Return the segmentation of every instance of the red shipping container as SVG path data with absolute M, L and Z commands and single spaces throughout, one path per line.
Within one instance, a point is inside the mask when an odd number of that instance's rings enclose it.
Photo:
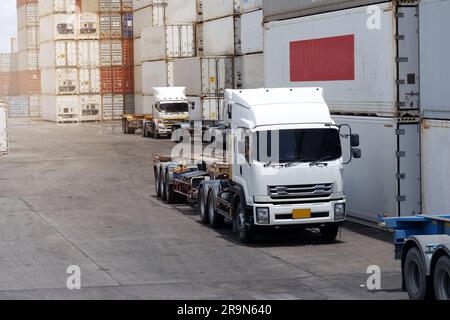
M 290 61 L 291 65 L 290 76 L 292 82 L 321 81 L 355 80 L 355 57 L 354 34 L 334 37 L 290 42 Z
M 124 66 L 134 66 L 134 52 L 133 39 L 124 39 L 122 42 L 123 65 Z
M 18 90 L 19 95 L 39 94 L 41 93 L 40 76 L 40 71 L 38 70 L 36 71 L 19 71 L 18 74 Z
M 134 72 L 133 67 L 115 66 L 113 67 L 104 67 L 100 69 L 101 77 L 101 94 L 128 94 L 134 92 Z
M 9 96 L 10 90 L 10 72 L 0 72 L 0 97 L 2 97 Z

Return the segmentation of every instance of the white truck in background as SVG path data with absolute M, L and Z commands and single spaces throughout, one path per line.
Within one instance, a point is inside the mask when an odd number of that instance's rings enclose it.
M 2 155 L 6 155 L 8 152 L 8 140 L 7 121 L 7 108 L 6 104 L 2 103 L 0 99 L 0 156 Z
M 174 124 L 188 122 L 189 120 L 189 106 L 190 104 L 185 93 L 186 88 L 182 87 L 158 87 L 153 89 L 154 99 L 151 116 L 143 120 L 142 128 L 144 137 L 150 137 L 157 139 L 163 136 L 171 137 Z
M 351 133 L 351 128 L 345 125 L 337 126 L 332 119 L 321 88 L 284 88 L 279 89 L 225 90 L 225 130 L 217 131 L 217 137 L 226 136 L 226 155 L 216 158 L 206 154 L 174 159 L 170 156 L 156 156 L 154 168 L 156 192 L 158 196 L 170 203 L 189 200 L 198 202 L 201 222 L 217 228 L 225 223 L 231 224 L 240 241 L 244 243 L 252 241 L 254 235 L 259 229 L 290 227 L 319 228 L 323 237 L 328 240 L 336 239 L 340 225 L 346 218 L 343 176 L 344 166 L 354 158 L 360 158 L 359 136 Z M 341 145 L 341 138 L 350 138 L 350 154 L 348 161 L 344 161 Z M 224 147 L 222 139 L 215 139 L 219 149 Z

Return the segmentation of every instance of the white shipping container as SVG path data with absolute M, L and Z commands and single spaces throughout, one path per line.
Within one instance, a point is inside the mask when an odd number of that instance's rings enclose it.
M 251 55 L 240 56 L 235 58 L 235 75 L 236 87 L 239 89 L 247 89 L 264 88 L 264 54 L 253 54 Z
M 144 62 L 142 66 L 142 91 L 144 95 L 153 95 L 153 87 L 161 87 L 172 86 L 172 78 L 173 80 L 172 71 L 172 62 L 160 61 L 154 61 L 152 62 Z
M 422 173 L 422 179 L 423 213 L 432 215 L 447 214 L 450 210 L 450 199 L 449 195 L 450 189 L 450 167 L 449 163 L 450 153 L 450 122 L 439 120 L 423 120 L 422 129 L 422 163 L 421 167 Z
M 81 13 L 79 16 L 79 22 L 78 39 L 86 40 L 89 39 L 98 40 L 99 38 L 99 17 L 97 13 Z
M 325 98 L 333 112 L 371 114 L 386 116 L 396 116 L 398 111 L 419 111 L 418 84 L 419 80 L 418 61 L 418 20 L 415 6 L 398 7 L 399 15 L 396 19 L 391 3 L 379 4 L 379 27 L 369 24 L 367 7 L 345 10 L 266 24 L 264 44 L 266 79 L 265 83 L 267 87 L 319 86 L 324 88 Z M 398 47 L 394 41 L 397 27 L 404 39 L 398 38 Z M 397 52 L 402 59 L 396 62 Z
M 166 9 L 166 22 L 168 25 L 175 24 L 186 24 L 193 23 L 197 21 L 197 0 L 169 0 Z
M 138 10 L 133 13 L 133 35 L 136 39 L 137 38 L 141 37 L 141 33 L 142 29 L 153 26 L 153 6 L 149 6 L 142 9 Z
M 40 37 L 41 43 L 43 42 L 59 40 L 76 40 L 77 17 L 76 14 L 54 14 L 56 15 L 51 15 L 41 18 L 40 23 Z
M 135 114 L 143 114 L 143 95 L 141 94 L 136 94 L 135 97 Z
M 238 0 L 239 2 L 239 8 L 241 13 L 243 13 L 260 9 L 262 8 L 263 0 Z
M 79 74 L 78 76 L 79 82 L 79 94 L 100 94 L 100 68 L 81 68 L 78 70 Z
M 79 95 L 80 121 L 101 121 L 101 95 Z
M 450 42 L 448 36 L 448 30 L 450 30 L 450 21 L 448 14 L 450 11 L 450 0 L 439 1 L 423 0 L 420 4 L 419 18 L 420 22 L 420 72 L 421 76 L 420 85 L 421 106 L 423 117 L 438 119 L 450 119 L 450 102 L 447 95 L 450 81 Z
M 39 95 L 30 95 L 29 98 L 30 118 L 40 118 L 41 116 L 41 96 Z
M 202 2 L 202 8 L 203 20 L 206 21 L 233 15 L 236 11 L 236 0 L 208 0 Z
M 248 13 L 242 15 L 240 20 L 239 35 L 240 50 L 239 54 L 245 54 L 258 53 L 263 52 L 264 48 L 263 41 L 263 35 L 264 31 L 263 26 L 263 15 L 262 10 L 252 12 Z
M 39 27 L 33 26 L 31 27 L 24 28 L 18 30 L 18 35 L 17 39 L 18 39 L 17 43 L 19 52 L 32 49 L 33 50 L 38 49 L 40 40 L 39 39 Z
M 202 37 L 203 47 L 203 55 L 208 56 L 235 55 L 235 18 L 232 16 L 216 20 L 213 20 L 203 23 Z
M 143 85 L 142 72 L 142 65 L 138 66 L 135 66 L 134 69 L 134 81 L 135 93 L 140 94 L 142 94 L 143 90 L 142 85 Z
M 23 71 L 36 70 L 39 68 L 39 52 L 35 50 L 31 51 L 31 50 L 27 51 L 22 51 L 18 53 L 18 65 L 17 67 L 19 71 Z
M 156 1 L 153 0 L 133 0 L 133 11 L 135 11 L 139 9 L 141 9 L 145 7 L 150 6 Z
M 78 93 L 78 70 L 75 68 L 60 68 L 56 69 L 41 69 L 41 90 L 43 94 L 50 95 L 66 95 L 64 94 L 74 95 Z
M 121 0 L 100 0 L 99 3 L 99 10 L 102 12 L 120 12 L 122 9 Z
M 79 120 L 79 109 L 78 96 L 67 96 L 45 95 L 41 95 L 42 109 L 42 118 L 45 120 L 55 122 L 71 122 Z
M 195 57 L 197 58 L 178 59 L 173 61 L 173 85 L 179 87 L 186 87 L 186 94 L 193 96 L 202 96 L 223 95 L 225 90 L 234 87 L 234 77 L 233 58 L 227 57 L 207 57 L 203 58 Z
M 102 13 L 99 18 L 100 22 L 100 39 L 121 39 L 123 34 L 122 33 L 122 17 L 120 13 L 110 13 L 106 14 Z
M 196 55 L 195 36 L 195 28 L 193 24 L 188 25 L 173 25 L 152 27 L 146 28 L 142 30 L 141 47 L 142 61 L 151 61 L 176 58 L 192 57 Z
M 190 108 L 189 115 L 189 121 L 212 121 L 223 120 L 223 107 L 224 99 L 221 97 L 188 97 L 188 100 L 194 102 L 194 109 Z
M 56 41 L 54 42 L 49 42 L 41 43 L 40 50 L 40 67 L 44 69 L 46 68 L 63 67 L 77 67 L 77 41 Z
M 344 168 L 345 193 L 347 198 L 347 210 L 349 215 L 362 219 L 376 222 L 378 214 L 394 216 L 419 214 L 421 212 L 420 193 L 420 126 L 416 120 L 402 122 L 394 118 L 343 116 L 333 116 L 337 124 L 349 124 L 352 128 L 352 132 L 360 135 L 362 158 L 353 160 L 349 165 Z M 349 139 L 342 139 L 344 161 L 349 160 Z M 379 145 L 382 140 L 382 148 L 373 147 Z M 349 132 L 344 127 L 345 133 Z
M 83 67 L 96 67 L 100 66 L 99 41 L 95 40 L 79 40 L 78 43 L 78 66 Z
M 8 140 L 7 121 L 7 108 L 6 104 L 0 102 L 0 155 L 4 155 L 8 153 Z
M 117 120 L 121 120 L 123 114 L 124 106 L 124 96 L 122 95 L 103 95 L 102 98 L 102 120 L 107 121 Z
M 27 96 L 12 96 L 14 97 L 10 97 L 8 108 L 8 117 L 11 118 L 24 118 L 29 117 L 29 101 Z
M 100 54 L 101 66 L 122 66 L 123 62 L 123 49 L 121 40 L 102 40 L 100 43 Z
M 9 54 L 0 53 L 0 72 L 9 72 L 11 71 L 12 61 L 12 56 L 13 55 Z
M 142 110 L 142 114 L 153 114 L 153 106 L 155 102 L 155 97 L 151 95 L 143 95 Z
M 39 0 L 39 13 L 41 17 L 46 16 L 53 13 L 75 13 L 76 11 L 76 0 Z
M 37 3 L 26 3 L 18 8 L 17 11 L 17 26 L 18 30 L 31 26 L 35 26 L 39 25 L 39 8 Z
M 141 38 L 136 38 L 138 39 L 134 39 L 134 64 L 137 65 L 142 65 L 142 51 Z

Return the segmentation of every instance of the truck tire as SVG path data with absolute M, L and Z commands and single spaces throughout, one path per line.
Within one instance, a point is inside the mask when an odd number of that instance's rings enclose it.
M 339 226 L 335 225 L 328 225 L 330 226 L 325 226 L 320 228 L 320 231 L 322 239 L 330 242 L 335 241 L 339 231 Z
M 164 188 L 165 196 L 165 200 L 166 200 L 168 204 L 173 204 L 177 202 L 177 195 L 173 189 L 173 185 L 169 184 L 169 174 L 170 173 L 166 172 L 165 179 Z
M 403 272 L 403 276 L 405 283 L 405 287 L 411 300 L 426 300 L 429 296 L 430 286 L 426 275 L 424 262 L 421 254 L 418 248 L 414 247 L 408 251 L 404 263 Z
M 205 225 L 209 223 L 208 209 L 206 196 L 205 189 L 204 187 L 201 187 L 199 191 L 199 197 L 198 195 L 199 200 L 197 201 L 199 201 L 198 205 L 199 205 L 200 216 L 200 220 L 202 224 L 206 224 Z
M 216 228 L 223 226 L 224 222 L 224 217 L 217 212 L 216 207 L 216 201 L 215 196 L 213 191 L 210 191 L 208 195 L 208 203 L 207 201 L 208 214 L 209 222 L 211 227 Z
M 162 200 L 166 200 L 166 193 L 164 192 L 165 188 L 165 176 L 162 168 L 161 167 L 160 174 L 160 179 L 159 177 L 160 184 L 161 196 Z
M 436 300 L 450 300 L 450 258 L 448 255 L 444 255 L 439 258 L 436 264 L 434 273 L 433 277 L 434 291 Z
M 241 243 L 248 244 L 254 241 L 254 232 L 247 226 L 248 222 L 248 215 L 246 214 L 242 204 L 240 200 L 236 206 L 236 219 L 235 217 L 236 228 L 238 239 Z
M 155 185 L 156 195 L 159 199 L 161 196 L 160 180 L 160 176 L 159 169 L 155 167 L 154 171 L 155 177 Z

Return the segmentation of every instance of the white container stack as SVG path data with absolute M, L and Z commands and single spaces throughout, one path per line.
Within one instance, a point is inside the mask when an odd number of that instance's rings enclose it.
M 8 153 L 8 144 L 7 113 L 7 105 L 4 103 L 0 101 L 0 156 L 5 155 Z
M 82 1 L 78 4 L 82 6 L 78 7 L 76 1 L 54 1 L 40 0 L 40 35 L 42 94 L 42 116 L 46 121 L 63 122 L 96 121 L 101 120 L 99 26 L 98 3 Z

